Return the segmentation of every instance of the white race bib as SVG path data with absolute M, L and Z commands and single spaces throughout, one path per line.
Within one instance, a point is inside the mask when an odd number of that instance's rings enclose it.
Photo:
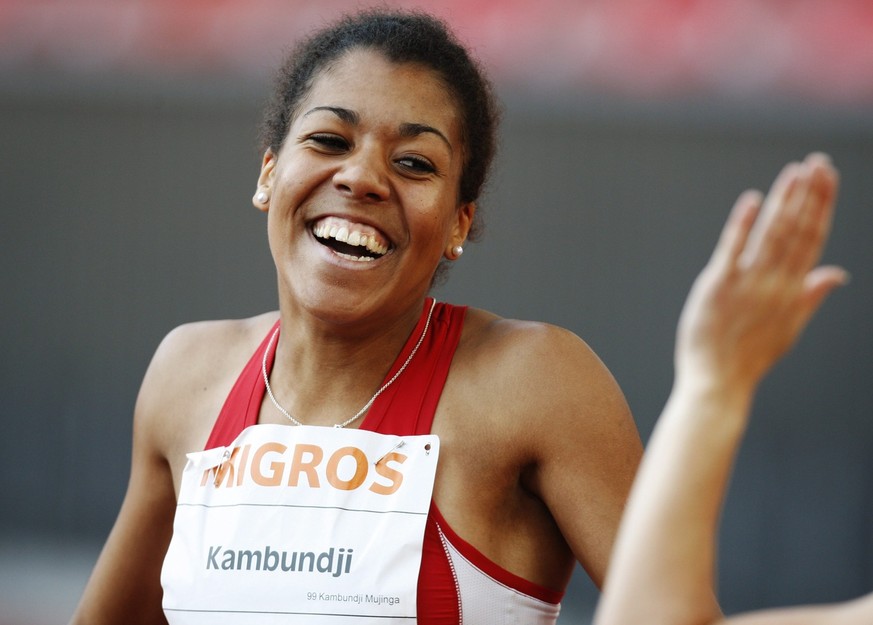
M 311 624 L 415 622 L 416 593 L 425 524 L 431 500 L 440 444 L 436 435 L 399 437 L 366 431 L 307 426 L 257 425 L 245 429 L 232 445 L 191 454 L 184 472 L 174 523 L 174 533 L 162 568 L 163 607 L 170 624 Z

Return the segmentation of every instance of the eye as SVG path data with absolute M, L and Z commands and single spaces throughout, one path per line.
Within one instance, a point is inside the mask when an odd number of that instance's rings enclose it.
M 426 159 L 422 157 L 412 155 L 408 155 L 398 159 L 394 162 L 403 169 L 412 173 L 422 175 L 435 173 L 436 169 L 432 163 Z
M 316 133 L 308 137 L 308 140 L 315 144 L 324 151 L 332 153 L 340 153 L 349 149 L 349 144 L 347 140 L 338 135 L 327 133 Z

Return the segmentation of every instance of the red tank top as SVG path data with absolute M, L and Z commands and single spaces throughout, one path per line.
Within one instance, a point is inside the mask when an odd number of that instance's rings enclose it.
M 361 429 L 400 436 L 429 434 L 435 413 L 462 330 L 466 308 L 437 302 L 434 309 L 428 331 L 418 351 L 400 377 L 376 399 L 360 425 Z M 448 554 L 447 542 L 477 568 L 498 584 L 515 590 L 527 597 L 551 604 L 558 604 L 563 593 L 538 586 L 503 569 L 489 560 L 453 532 L 432 502 L 426 525 L 417 597 L 417 622 L 423 625 L 459 625 L 462 621 L 461 590 L 458 577 Z M 204 449 L 230 445 L 245 428 L 256 424 L 266 389 L 262 373 L 263 356 L 278 321 L 264 339 L 241 373 L 224 404 Z M 418 323 L 385 378 L 390 379 L 407 359 L 425 326 L 431 301 L 429 297 Z M 267 355 L 268 373 L 272 366 L 278 341 L 274 341 Z

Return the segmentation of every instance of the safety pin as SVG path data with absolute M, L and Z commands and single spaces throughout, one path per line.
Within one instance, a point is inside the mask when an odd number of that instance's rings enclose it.
M 215 472 L 215 476 L 213 482 L 214 486 L 218 487 L 220 482 L 219 478 L 222 474 L 225 466 L 232 456 L 232 452 L 230 448 L 225 448 L 225 449 L 222 455 L 222 460 L 219 464 L 214 470 Z
M 372 464 L 375 466 L 382 462 L 389 454 L 398 449 L 402 447 L 406 444 L 404 440 L 400 440 L 397 444 L 376 461 Z

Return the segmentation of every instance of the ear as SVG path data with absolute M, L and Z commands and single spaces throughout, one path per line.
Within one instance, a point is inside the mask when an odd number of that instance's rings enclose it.
M 446 248 L 445 255 L 449 260 L 456 260 L 460 254 L 456 250 L 461 247 L 466 240 L 471 227 L 476 210 L 476 206 L 475 202 L 470 202 L 459 205 L 456 214 L 456 220 L 452 228 L 451 234 Z
M 253 199 L 253 204 L 255 208 L 264 212 L 269 211 L 270 198 L 277 157 L 269 147 L 264 153 L 256 190 Z

